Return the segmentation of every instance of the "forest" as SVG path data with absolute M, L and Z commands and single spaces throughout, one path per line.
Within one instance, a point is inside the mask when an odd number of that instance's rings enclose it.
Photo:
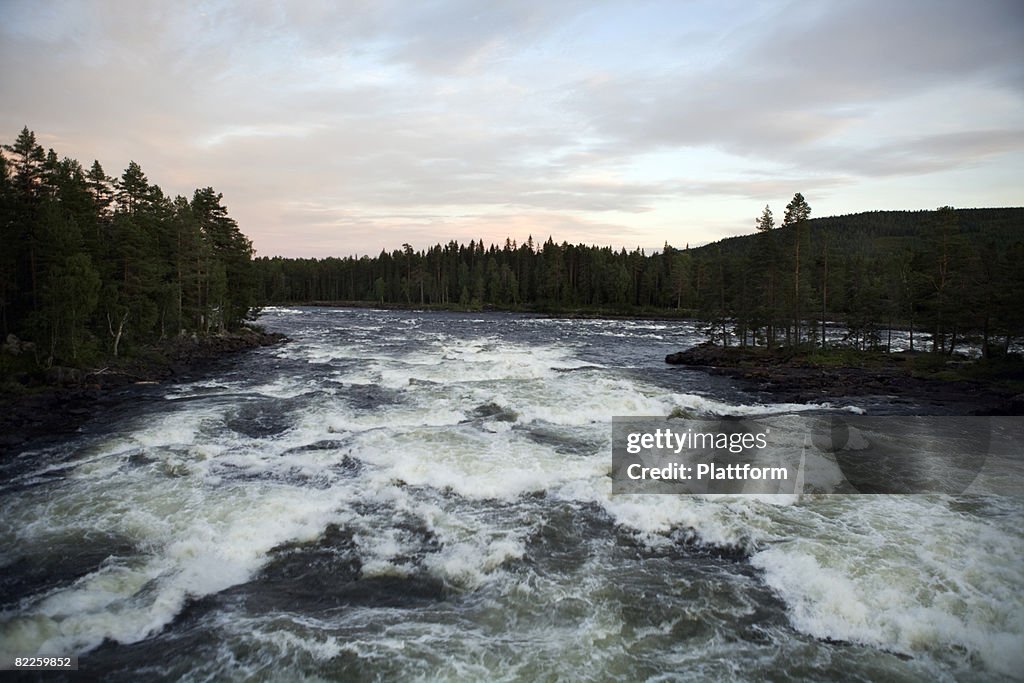
M 30 357 L 35 367 L 80 366 L 129 354 L 168 339 L 206 336 L 235 329 L 265 304 L 325 303 L 476 309 L 491 308 L 564 314 L 692 317 L 701 320 L 710 341 L 726 345 L 770 347 L 836 344 L 862 349 L 888 348 L 887 329 L 909 329 L 916 348 L 951 355 L 968 343 L 978 345 L 986 356 L 1004 355 L 1024 334 L 1024 208 L 881 211 L 814 219 L 808 202 L 797 192 L 778 225 L 769 206 L 752 220 L 752 233 L 693 248 L 665 245 L 654 253 L 580 244 L 505 240 L 504 245 L 448 242 L 417 251 L 410 245 L 374 256 L 303 259 L 254 256 L 253 248 L 212 187 L 196 189 L 191 197 L 165 195 L 133 160 L 118 178 L 108 176 L 98 160 L 87 170 L 77 161 L 43 149 L 27 126 L 0 154 L 0 326 L 4 342 L 0 373 Z M 823 332 L 836 326 L 845 330 L 841 342 Z
M 80 366 L 129 353 L 168 338 L 211 335 L 238 327 L 249 315 L 255 303 L 256 285 L 252 246 L 222 205 L 222 196 L 209 187 L 197 189 L 191 198 L 166 196 L 133 160 L 118 178 L 109 177 L 98 160 L 87 170 L 77 161 L 43 149 L 27 126 L 0 154 L 0 329 L 3 333 L 5 365 L 33 363 L 44 368 L 54 365 Z
M 807 200 L 797 192 L 778 225 L 770 206 L 752 219 L 752 233 L 693 248 L 675 248 L 667 243 L 657 253 L 578 244 L 527 241 L 485 246 L 482 240 L 463 245 L 453 241 L 418 251 L 409 245 L 371 257 L 304 259 L 256 258 L 258 300 L 269 304 L 325 302 L 456 308 L 490 308 L 569 314 L 659 315 L 700 318 L 709 337 L 715 343 L 770 347 L 826 344 L 823 328 L 838 325 L 845 330 L 841 344 L 860 349 L 887 349 L 891 343 L 886 329 L 910 329 L 912 348 L 950 355 L 969 341 L 980 346 L 986 356 L 1005 353 L 1024 331 L 1024 208 L 960 209 L 945 207 L 932 211 L 881 211 L 814 219 Z

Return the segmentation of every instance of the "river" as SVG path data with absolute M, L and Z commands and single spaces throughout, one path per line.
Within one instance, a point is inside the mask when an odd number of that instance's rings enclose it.
M 240 356 L 199 381 L 140 388 L 136 398 L 89 422 L 72 438 L 27 449 L 8 465 L 0 493 L 0 655 L 78 654 L 81 669 L 109 680 L 604 681 L 839 679 L 852 680 L 1012 680 L 1024 671 L 1024 502 L 1020 497 L 975 495 L 611 495 L 611 416 L 687 414 L 752 416 L 805 411 L 873 410 L 865 401 L 816 405 L 771 405 L 722 378 L 664 365 L 663 357 L 701 340 L 692 322 L 565 320 L 514 315 L 315 308 L 265 310 L 260 323 L 293 341 Z

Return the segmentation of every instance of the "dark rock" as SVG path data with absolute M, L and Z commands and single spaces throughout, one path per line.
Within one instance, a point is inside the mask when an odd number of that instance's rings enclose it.
M 448 592 L 442 581 L 424 572 L 418 564 L 423 554 L 437 551 L 441 545 L 430 531 L 415 523 L 399 522 L 396 526 L 413 540 L 420 539 L 420 545 L 415 557 L 409 559 L 410 574 L 391 576 L 363 576 L 361 558 L 351 530 L 332 524 L 327 527 L 321 537 L 312 543 L 286 543 L 271 550 L 271 559 L 251 581 L 232 588 L 222 594 L 222 598 L 239 599 L 250 612 L 260 614 L 271 612 L 292 611 L 315 614 L 351 606 L 376 607 L 409 607 L 444 600 Z
M 92 533 L 84 540 L 78 536 L 58 537 L 51 539 L 45 550 L 37 554 L 17 557 L 11 561 L 6 561 L 0 572 L 0 607 L 10 607 L 26 597 L 42 593 L 71 584 L 76 580 L 93 572 L 106 562 L 121 557 L 127 557 L 137 552 L 133 543 L 126 538 L 112 534 Z
M 719 365 L 726 361 L 726 349 L 719 347 L 702 344 L 686 350 L 667 355 L 664 361 L 669 364 L 695 366 L 714 366 Z
M 0 394 L 0 459 L 21 449 L 26 443 L 36 439 L 56 438 L 75 431 L 85 422 L 112 404 L 137 398 L 138 394 L 125 393 L 138 384 L 151 384 L 169 379 L 208 372 L 214 364 L 227 356 L 247 350 L 281 343 L 288 340 L 284 335 L 243 328 L 240 332 L 202 338 L 177 338 L 145 351 L 135 358 L 112 359 L 109 366 L 88 371 L 58 366 L 30 376 L 17 377 L 21 393 Z M 8 339 L 7 346 L 17 341 L 20 351 L 31 350 L 27 343 Z
M 22 342 L 15 334 L 8 334 L 4 344 L 0 351 L 14 356 L 18 356 L 22 353 L 29 353 L 35 351 L 35 344 L 32 342 Z
M 59 366 L 52 366 L 45 371 L 44 376 L 47 383 L 56 386 L 67 386 L 76 385 L 80 383 L 82 379 L 82 372 L 78 369 Z
M 805 356 L 786 349 L 771 351 L 761 348 L 728 348 L 704 344 L 666 356 L 666 363 L 685 366 L 711 374 L 726 376 L 747 384 L 748 390 L 769 394 L 780 403 L 804 403 L 864 396 L 881 396 L 890 401 L 908 400 L 920 404 L 926 412 L 953 414 L 1005 415 L 1024 415 L 1024 395 L 1011 396 L 1007 390 L 992 383 L 914 376 L 908 363 L 914 357 L 907 353 L 882 354 L 874 356 L 863 366 L 817 366 Z

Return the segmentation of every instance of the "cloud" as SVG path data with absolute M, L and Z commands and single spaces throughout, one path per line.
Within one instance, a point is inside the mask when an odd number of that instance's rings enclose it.
M 704 70 L 667 69 L 660 73 L 625 73 L 575 84 L 580 96 L 573 104 L 588 122 L 592 133 L 618 146 L 621 152 L 677 147 L 711 146 L 742 156 L 798 162 L 818 157 L 805 150 L 828 146 L 853 159 L 860 141 L 846 142 L 844 135 L 864 120 L 868 113 L 933 89 L 959 82 L 1011 91 L 1019 106 L 1024 60 L 1024 13 L 1016 3 L 967 3 L 859 2 L 820 4 L 788 4 L 751 39 L 739 41 L 740 47 Z M 874 166 L 859 164 L 859 170 L 883 173 L 915 172 L 914 165 Z M 899 121 L 892 133 L 914 134 Z M 945 149 L 951 155 L 963 148 L 952 146 Z
M 855 179 L 845 176 L 807 176 L 803 177 L 741 178 L 726 180 L 710 180 L 692 179 L 681 181 L 678 192 L 689 195 L 715 195 L 739 197 L 754 200 L 769 200 L 788 197 L 797 191 L 814 194 L 834 188 L 840 188 L 854 183 Z
M 901 138 L 889 143 L 854 149 L 821 149 L 808 152 L 805 162 L 819 168 L 836 168 L 867 176 L 882 177 L 900 175 L 920 175 L 967 167 L 994 156 L 1024 151 L 1024 129 L 972 130 L 949 133 Z
M 798 72 L 809 74 L 811 79 L 793 79 L 788 95 L 813 101 L 816 93 L 826 104 L 841 99 L 883 98 L 979 75 L 1008 87 L 1015 87 L 1024 72 L 1024 8 L 1014 0 L 997 0 L 967 4 L 956 0 L 897 2 L 878 0 L 851 2 L 832 3 L 827 12 L 809 5 L 809 20 L 800 20 L 799 11 L 786 14 L 785 19 L 794 19 L 795 30 L 780 30 L 763 39 L 748 56 L 753 63 L 767 64 L 782 77 Z
M 850 2 L 708 3 L 479 2 L 468 0 L 410 3 L 399 0 L 207 2 L 187 5 L 109 0 L 39 3 L 11 0 L 0 5 L 0 93 L 5 101 L 0 127 L 12 139 L 23 124 L 34 128 L 44 143 L 87 164 L 97 157 L 115 175 L 133 158 L 171 195 L 212 184 L 262 251 L 300 249 L 294 237 L 341 252 L 433 234 L 432 242 L 491 228 L 621 240 L 660 244 L 651 226 L 748 224 L 753 203 L 788 199 L 794 190 L 853 197 L 860 183 L 873 178 L 928 177 L 937 205 L 972 201 L 941 193 L 984 190 L 988 175 L 1022 156 L 1019 122 L 1024 114 L 1024 22 L 1017 2 L 967 3 L 925 0 Z M 938 183 L 947 171 L 975 169 L 974 185 Z

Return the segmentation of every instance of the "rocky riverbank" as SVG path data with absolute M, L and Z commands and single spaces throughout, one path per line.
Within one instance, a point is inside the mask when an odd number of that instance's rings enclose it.
M 19 450 L 26 443 L 37 439 L 74 432 L 81 424 L 110 407 L 127 400 L 142 387 L 170 380 L 182 380 L 209 372 L 214 365 L 238 353 L 255 348 L 282 343 L 288 339 L 282 334 L 243 328 L 235 332 L 203 338 L 186 338 L 171 340 L 129 359 L 119 359 L 102 367 L 82 369 L 76 368 L 53 367 L 31 376 L 19 376 L 8 382 L 7 390 L 0 394 L 0 457 Z
M 1024 397 L 1020 385 L 1024 380 L 1019 359 L 984 368 L 967 359 L 936 359 L 929 353 L 860 353 L 848 351 L 801 353 L 760 349 L 725 348 L 706 344 L 666 356 L 665 362 L 746 382 L 748 390 L 767 394 L 779 402 L 800 403 L 860 396 L 890 397 L 897 401 L 918 403 L 925 411 L 933 410 L 953 414 L 1006 415 L 1024 415 Z

